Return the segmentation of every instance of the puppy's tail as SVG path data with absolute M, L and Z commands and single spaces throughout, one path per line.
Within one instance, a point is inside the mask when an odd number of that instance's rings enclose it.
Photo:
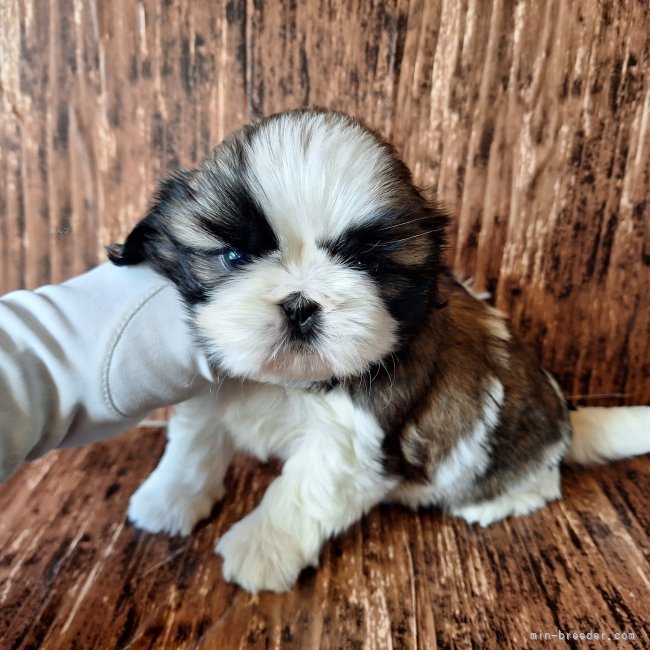
M 569 412 L 573 431 L 573 438 L 565 457 L 566 461 L 581 464 L 595 464 L 650 453 L 650 407 L 642 406 L 609 408 L 601 407 L 588 407 Z

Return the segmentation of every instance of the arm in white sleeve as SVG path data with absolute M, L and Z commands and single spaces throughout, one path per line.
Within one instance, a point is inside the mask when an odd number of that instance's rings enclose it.
M 214 378 L 205 358 L 193 343 L 182 304 L 172 284 L 145 265 L 121 268 L 106 264 L 62 284 L 43 287 L 33 292 L 17 291 L 0 297 L 0 480 L 4 479 L 26 459 L 32 459 L 59 445 L 72 446 L 95 441 L 126 430 L 154 409 L 183 401 L 204 390 Z

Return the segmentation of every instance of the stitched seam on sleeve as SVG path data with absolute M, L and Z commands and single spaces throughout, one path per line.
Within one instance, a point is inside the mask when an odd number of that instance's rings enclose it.
M 142 309 L 146 304 L 163 290 L 169 287 L 165 285 L 150 290 L 130 312 L 131 313 L 127 313 L 118 327 L 109 346 L 103 368 L 102 394 L 108 406 L 114 414 L 123 417 L 129 417 L 130 414 L 122 412 L 116 405 L 111 392 L 109 376 L 116 348 L 120 341 L 125 330 L 133 319 Z

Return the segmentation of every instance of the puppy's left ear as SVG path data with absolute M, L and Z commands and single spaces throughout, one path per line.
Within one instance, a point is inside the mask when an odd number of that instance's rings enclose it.
M 166 222 L 172 217 L 175 210 L 182 209 L 184 203 L 192 199 L 193 195 L 189 182 L 194 172 L 184 170 L 178 172 L 162 181 L 156 194 L 153 205 L 146 216 L 138 223 L 127 237 L 124 244 L 113 243 L 105 248 L 110 261 L 118 266 L 134 265 L 146 261 L 154 263 L 162 261 L 169 263 L 175 258 L 175 248 L 167 233 Z

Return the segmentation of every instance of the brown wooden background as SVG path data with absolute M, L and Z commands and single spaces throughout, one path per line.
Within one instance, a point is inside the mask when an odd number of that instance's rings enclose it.
M 569 395 L 621 394 L 627 403 L 650 403 L 650 4 L 645 0 L 530 1 L 392 0 L 382 2 L 339 0 L 264 2 L 260 0 L 198 1 L 0 0 L 0 291 L 62 280 L 103 260 L 103 245 L 124 236 L 144 210 L 160 173 L 179 164 L 195 165 L 225 134 L 255 117 L 298 105 L 315 104 L 356 113 L 394 142 L 421 184 L 429 187 L 458 215 L 452 256 L 455 267 L 495 294 L 497 305 L 511 313 L 517 330 L 535 344 Z

